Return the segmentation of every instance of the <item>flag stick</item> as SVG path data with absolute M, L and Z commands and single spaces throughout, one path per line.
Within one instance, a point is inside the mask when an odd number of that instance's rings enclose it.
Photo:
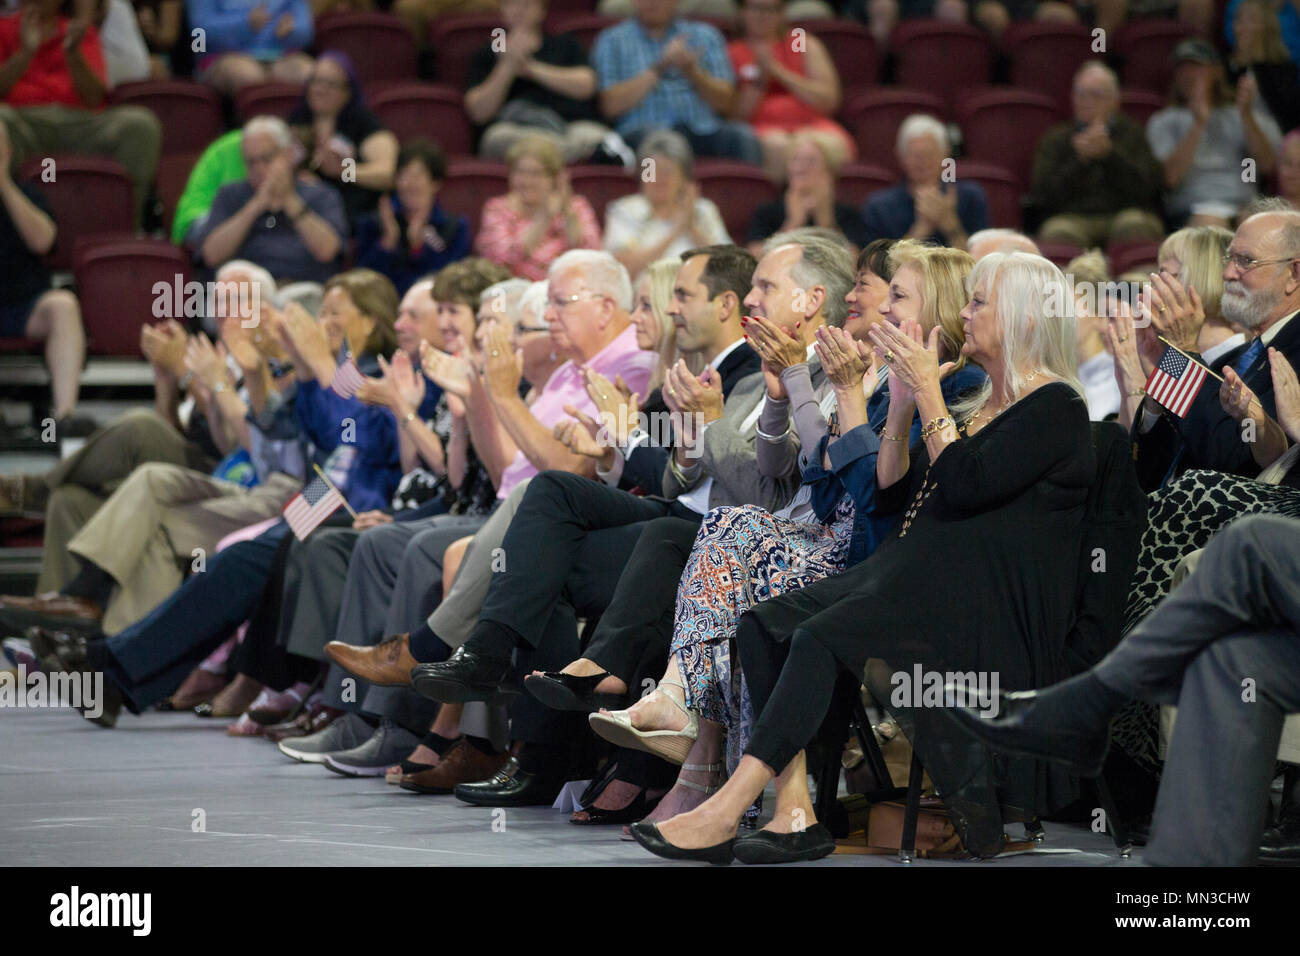
M 323 471 L 317 464 L 313 463 L 313 467 L 316 472 L 331 490 L 337 491 L 337 489 Z M 348 503 L 340 491 L 339 493 L 340 498 L 344 507 L 354 520 L 358 519 L 358 515 Z

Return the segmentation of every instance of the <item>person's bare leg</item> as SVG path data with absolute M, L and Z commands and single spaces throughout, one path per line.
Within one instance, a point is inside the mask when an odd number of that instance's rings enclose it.
M 805 751 L 800 751 L 783 772 L 776 777 L 775 788 L 775 805 L 773 819 L 762 829 L 779 833 L 789 833 L 811 827 L 816 821 L 811 795 L 808 788 Z
M 581 677 L 598 675 L 604 672 L 604 668 L 589 659 L 579 658 L 564 667 L 560 672 L 568 675 Z M 628 688 L 626 682 L 614 675 L 610 675 L 599 683 L 594 692 L 620 695 L 627 693 Z M 543 671 L 535 670 L 533 675 L 541 675 Z
M 227 96 L 234 96 L 237 91 L 245 86 L 263 82 L 268 78 L 266 69 L 253 57 L 240 53 L 227 53 L 222 55 L 203 76 L 203 82 Z
M 305 53 L 295 52 L 283 56 L 270 64 L 269 73 L 272 80 L 282 82 L 297 84 L 305 84 L 313 66 L 314 60 Z
M 720 790 L 694 809 L 659 823 L 658 828 L 665 840 L 680 848 L 687 849 L 711 847 L 734 838 L 742 817 L 774 776 L 773 770 L 757 758 L 747 754 L 742 759 L 735 773 Z M 788 774 L 799 761 L 792 761 L 782 775 Z M 778 790 L 787 784 L 784 780 L 778 783 Z
M 79 383 L 85 357 L 85 338 L 78 299 L 67 290 L 50 290 L 38 299 L 26 327 L 27 337 L 44 341 L 46 363 L 50 373 L 54 415 L 56 420 L 71 414 L 76 408 L 79 395 Z
M 792 135 L 783 131 L 768 131 L 759 136 L 763 159 L 763 170 L 768 179 L 779 185 L 785 182 L 787 161 L 792 142 Z
M 654 810 L 645 818 L 650 821 L 659 822 L 694 809 L 708 799 L 709 793 L 695 787 L 711 788 L 718 787 L 722 781 L 723 773 L 721 769 L 715 771 L 682 769 L 679 774 L 676 782 Z M 725 728 L 715 721 L 701 719 L 699 723 L 699 735 L 683 763 L 692 766 L 722 765 L 724 756 Z

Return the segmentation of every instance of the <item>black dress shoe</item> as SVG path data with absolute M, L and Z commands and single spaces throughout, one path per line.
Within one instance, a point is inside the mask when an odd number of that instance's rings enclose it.
M 1275 865 L 1300 865 L 1300 812 L 1296 813 L 1284 813 L 1277 824 L 1266 829 L 1262 835 L 1259 859 L 1260 864 Z
M 594 688 L 610 674 L 603 671 L 599 674 L 584 677 L 565 674 L 561 672 L 546 672 L 540 675 L 530 675 L 524 678 L 524 688 L 549 708 L 558 710 L 591 713 L 604 709 L 611 710 L 623 709 L 626 695 L 597 693 Z
M 472 805 L 497 807 L 547 805 L 553 804 L 565 782 L 553 776 L 531 773 L 523 770 L 513 756 L 494 776 L 485 781 L 457 784 L 453 791 L 457 798 Z
M 500 702 L 504 697 L 516 695 L 519 690 L 503 685 L 510 672 L 510 660 L 484 657 L 461 646 L 444 662 L 419 664 L 410 671 L 413 688 L 423 696 L 441 703 L 463 703 L 476 701 Z
M 734 857 L 733 850 L 737 842 L 734 838 L 709 847 L 693 849 L 681 848 L 669 842 L 663 837 L 655 823 L 643 821 L 631 825 L 630 830 L 632 836 L 637 842 L 652 853 L 666 859 L 707 862 L 716 865 L 729 865 Z
M 819 822 L 806 829 L 785 834 L 762 830 L 736 839 L 734 846 L 734 857 L 745 864 L 767 864 L 796 862 L 820 859 L 832 853 L 835 848 L 835 841 L 829 830 Z
M 998 716 L 991 718 L 982 717 L 979 709 L 967 706 L 946 707 L 941 710 L 975 738 L 991 748 L 1002 752 L 1060 763 L 1077 776 L 1094 777 L 1100 774 L 1109 748 L 1109 727 L 1099 732 L 1064 726 L 1055 719 L 1047 719 L 1035 706 L 1040 694 L 1036 691 L 1019 692 L 1004 692 L 1000 694 Z M 950 685 L 945 690 L 945 699 L 961 701 L 960 688 Z
M 99 716 L 91 716 L 86 707 L 81 709 L 82 716 L 91 722 L 108 729 L 115 728 L 124 703 L 121 693 L 116 685 L 106 674 L 103 679 L 103 689 Z
M 84 636 L 66 631 L 41 627 L 28 627 L 24 633 L 30 643 L 39 665 L 47 673 L 79 673 L 90 669 Z

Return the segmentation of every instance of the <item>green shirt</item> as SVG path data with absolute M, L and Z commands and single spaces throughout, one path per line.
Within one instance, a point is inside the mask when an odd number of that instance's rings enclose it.
M 217 192 L 223 185 L 246 178 L 246 171 L 240 146 L 243 131 L 235 130 L 218 138 L 207 147 L 192 170 L 183 193 L 178 202 L 172 229 L 172 239 L 175 244 L 182 245 L 192 223 L 207 213 Z

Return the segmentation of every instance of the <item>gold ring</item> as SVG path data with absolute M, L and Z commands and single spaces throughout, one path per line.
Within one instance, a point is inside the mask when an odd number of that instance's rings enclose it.
M 1120 335 L 1118 341 L 1123 342 L 1127 341 L 1128 336 L 1124 335 Z
M 892 363 L 895 356 L 893 351 L 890 349 L 886 351 L 884 358 L 887 363 Z
M 498 357 L 499 353 L 498 351 L 494 350 L 490 353 L 492 358 L 493 357 Z

